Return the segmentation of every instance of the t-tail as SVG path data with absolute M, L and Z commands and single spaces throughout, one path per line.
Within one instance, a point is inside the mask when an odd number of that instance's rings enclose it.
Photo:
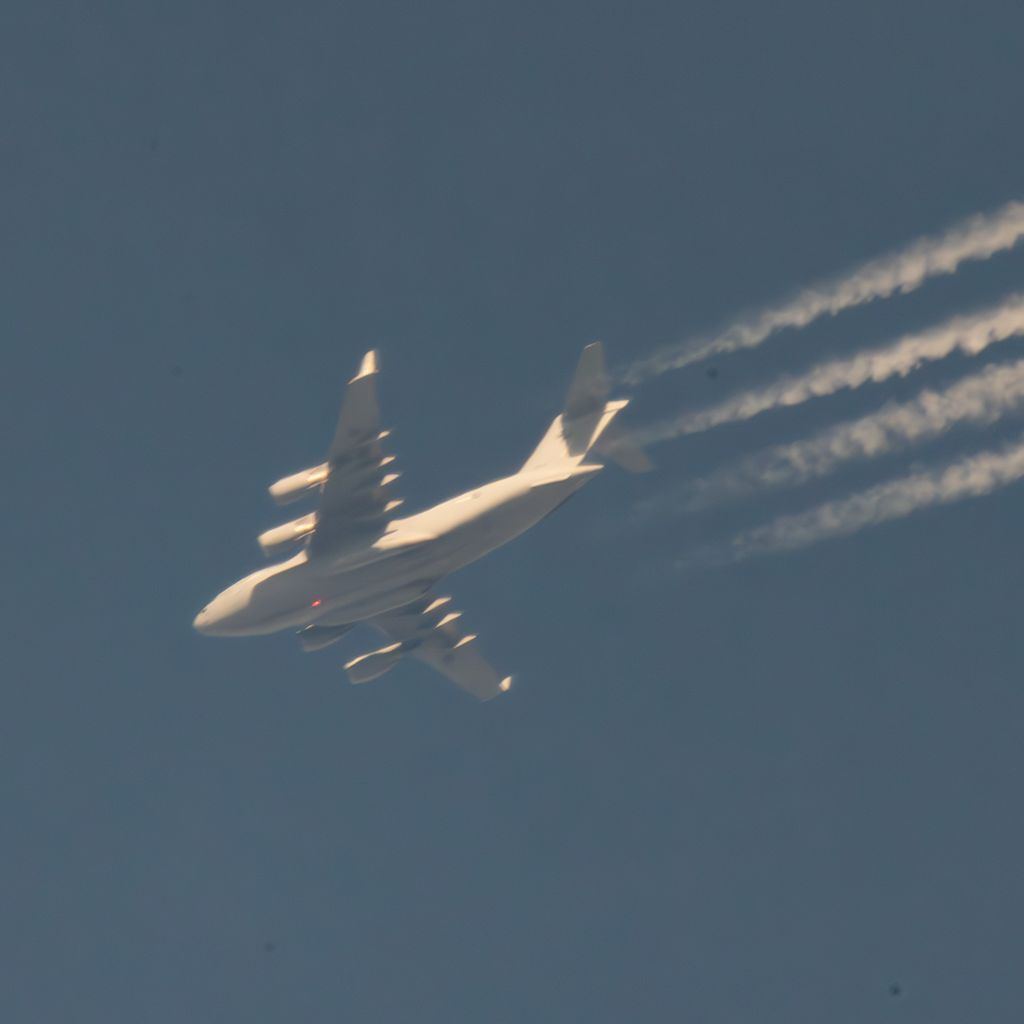
M 584 348 L 569 388 L 563 411 L 553 422 L 537 447 L 523 466 L 520 472 L 532 472 L 580 465 L 591 450 L 601 457 L 615 462 L 631 472 L 641 472 L 651 469 L 651 464 L 645 453 L 613 424 L 614 417 L 630 403 L 628 399 L 608 401 L 610 387 L 601 342 L 595 342 Z

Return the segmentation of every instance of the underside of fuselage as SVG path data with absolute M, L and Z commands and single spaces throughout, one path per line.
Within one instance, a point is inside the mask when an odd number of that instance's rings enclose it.
M 311 557 L 306 548 L 286 561 L 251 574 L 217 596 L 196 618 L 195 628 L 212 635 L 261 635 L 313 625 L 340 625 L 363 621 L 407 604 L 426 592 L 435 582 L 518 536 L 571 497 L 601 466 L 587 465 L 558 473 L 521 474 L 497 481 L 387 526 L 390 543 L 376 550 L 372 544 L 339 557 L 327 552 Z

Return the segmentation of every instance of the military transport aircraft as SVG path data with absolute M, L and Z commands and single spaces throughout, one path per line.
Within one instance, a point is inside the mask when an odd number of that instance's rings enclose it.
M 195 617 L 194 628 L 203 634 L 243 637 L 296 629 L 302 650 L 316 651 L 338 640 L 358 624 L 366 623 L 383 633 L 388 643 L 345 664 L 351 682 L 364 683 L 379 677 L 407 655 L 426 662 L 476 698 L 489 699 L 510 688 L 511 676 L 500 676 L 480 654 L 475 635 L 463 632 L 449 599 L 431 592 L 442 578 L 518 536 L 558 507 L 603 467 L 600 463 L 584 461 L 591 449 L 634 471 L 647 468 L 646 456 L 620 435 L 612 436 L 609 425 L 629 400 L 607 401 L 609 386 L 600 342 L 584 348 L 562 411 L 519 471 L 405 518 L 392 515 L 402 502 L 393 496 L 394 456 L 383 451 L 388 432 L 380 428 L 376 393 L 377 355 L 367 352 L 355 377 L 349 382 L 326 462 L 277 481 L 268 490 L 281 506 L 311 495 L 319 500 L 317 510 L 264 533 L 257 539 L 266 556 L 279 556 L 297 547 L 291 557 L 250 574 L 221 592 Z

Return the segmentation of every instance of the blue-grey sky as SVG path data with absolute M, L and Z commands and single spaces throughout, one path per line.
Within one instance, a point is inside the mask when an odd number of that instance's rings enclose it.
M 382 352 L 382 400 L 410 505 L 425 504 L 516 467 L 557 410 L 578 349 L 599 337 L 620 366 L 767 304 L 813 281 L 1024 194 L 1020 3 L 431 3 L 7 3 L 0 15 L 0 321 L 2 352 L 4 685 L 0 732 L 0 1014 L 5 1022 L 247 1022 L 800 1021 L 1012 1024 L 1022 1018 L 1022 682 L 1021 487 L 799 551 L 678 576 L 663 568 L 687 548 L 1004 436 L 1000 426 L 886 464 L 850 467 L 805 489 L 607 537 L 634 502 L 732 458 L 956 377 L 969 363 L 955 358 L 905 379 L 656 447 L 658 473 L 634 478 L 610 469 L 538 529 L 451 580 L 451 591 L 494 662 L 518 676 L 509 697 L 479 706 L 413 664 L 364 689 L 348 686 L 340 665 L 360 644 L 302 656 L 290 636 L 223 642 L 193 634 L 190 620 L 212 594 L 260 562 L 255 536 L 277 521 L 265 485 L 323 456 L 344 381 L 368 346 Z M 993 301 L 1021 283 L 1024 254 L 1007 253 L 900 297 L 780 336 L 755 351 L 664 376 L 636 389 L 631 424 L 696 407 L 818 357 L 894 336 Z

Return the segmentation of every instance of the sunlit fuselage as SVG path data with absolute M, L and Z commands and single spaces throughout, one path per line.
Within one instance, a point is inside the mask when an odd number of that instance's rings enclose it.
M 521 473 L 489 483 L 410 517 L 393 520 L 381 539 L 331 556 L 310 558 L 306 548 L 287 560 L 256 571 L 224 590 L 199 613 L 193 625 L 202 633 L 225 636 L 260 635 L 318 624 L 337 625 L 361 621 L 411 602 L 441 578 L 509 542 L 557 508 L 602 467 L 593 463 L 553 472 Z

